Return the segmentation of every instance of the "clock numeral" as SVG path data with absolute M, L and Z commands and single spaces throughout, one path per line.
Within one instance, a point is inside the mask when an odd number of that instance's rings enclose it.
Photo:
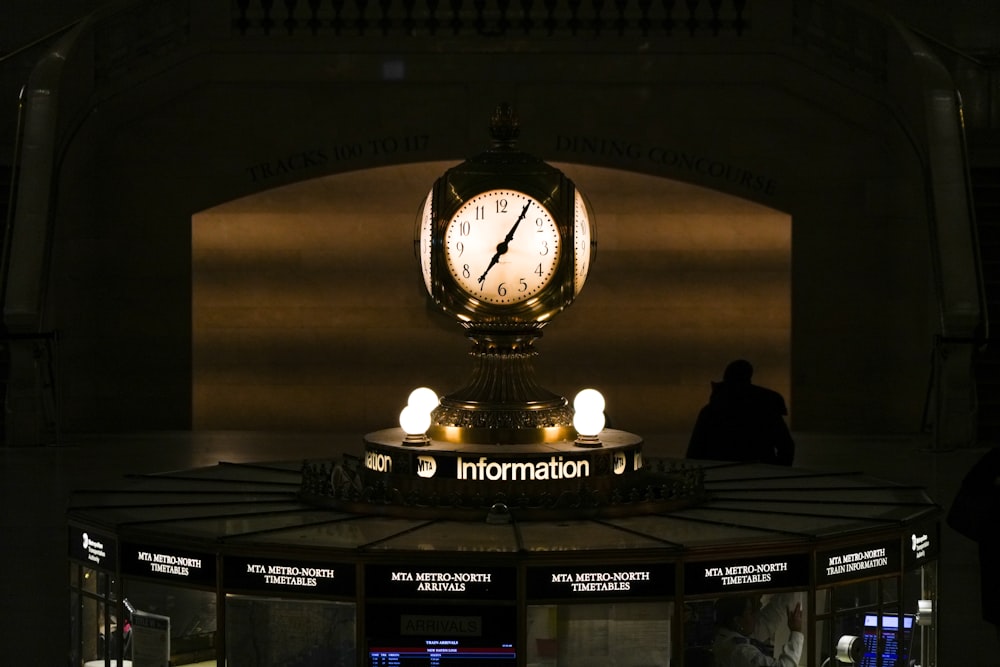
M 455 243 L 455 248 L 458 252 L 458 256 L 461 257 L 464 253 L 464 243 L 460 241 L 459 241 Z
M 471 223 L 468 221 L 461 221 L 459 224 L 459 232 L 461 236 L 469 236 L 471 229 Z
M 507 199 L 498 199 L 496 203 L 497 213 L 507 213 Z
M 542 246 L 539 252 L 540 257 L 541 256 L 545 256 L 549 254 L 549 249 L 548 242 L 543 240 L 542 245 Z
M 524 292 L 528 289 L 528 285 L 524 278 L 520 278 L 519 280 L 520 288 L 519 286 L 519 291 L 523 293 Z
M 507 290 L 505 286 L 505 283 L 500 283 L 497 288 L 497 292 L 500 297 L 502 297 L 506 296 L 507 292 Z
M 471 272 L 468 264 L 463 264 L 463 267 L 462 272 L 463 278 L 468 279 L 471 277 Z
M 543 271 L 541 261 L 537 266 L 533 273 L 537 274 L 540 277 L 544 276 L 543 275 Z
M 544 232 L 545 231 L 544 226 L 545 222 L 543 218 L 539 217 L 540 218 L 536 218 L 536 227 L 537 227 L 536 231 L 540 233 Z
M 475 207 L 475 220 L 483 220 L 485 217 L 485 205 L 479 205 Z

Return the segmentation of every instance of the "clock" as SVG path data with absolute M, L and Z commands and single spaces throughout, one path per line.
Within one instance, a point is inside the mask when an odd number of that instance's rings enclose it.
M 431 256 L 433 245 L 432 239 L 433 221 L 433 191 L 430 191 L 425 198 L 418 216 L 418 229 L 415 239 L 415 251 L 421 270 L 425 288 L 428 294 L 433 294 L 433 287 L 431 269 Z
M 590 208 L 584 197 L 579 190 L 574 189 L 574 286 L 573 293 L 576 297 L 582 289 L 588 275 L 596 243 L 594 238 L 592 222 L 593 218 L 590 212 Z
M 508 104 L 500 104 L 490 121 L 491 147 L 442 173 L 422 201 L 417 216 L 413 250 L 420 266 L 424 287 L 435 305 L 469 331 L 495 332 L 538 330 L 575 300 L 587 279 L 595 249 L 594 220 L 588 202 L 563 171 L 515 147 L 519 129 L 516 116 Z
M 493 189 L 469 197 L 448 221 L 443 234 L 444 264 L 457 286 L 469 296 L 483 303 L 498 306 L 520 304 L 536 297 L 552 282 L 559 264 L 562 245 L 559 227 L 550 211 L 536 198 L 514 189 Z
M 534 444 L 572 440 L 576 433 L 572 424 L 573 412 L 565 398 L 542 387 L 534 378 L 534 341 L 541 336 L 541 329 L 576 299 L 586 280 L 595 253 L 594 219 L 585 198 L 559 169 L 515 147 L 518 128 L 512 109 L 504 103 L 491 118 L 492 147 L 443 173 L 424 197 L 417 213 L 414 247 L 426 291 L 437 308 L 457 321 L 472 341 L 473 372 L 464 386 L 440 398 L 427 433 L 432 440 L 454 443 Z

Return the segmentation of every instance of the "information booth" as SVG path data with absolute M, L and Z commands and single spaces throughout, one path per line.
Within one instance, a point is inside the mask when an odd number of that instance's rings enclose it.
M 726 649 L 717 620 L 750 614 L 738 639 L 810 667 L 858 664 L 873 667 L 935 665 L 937 508 L 922 490 L 854 474 L 834 474 L 769 465 L 646 459 L 640 436 L 606 427 L 605 398 L 593 388 L 581 389 L 572 402 L 540 385 L 534 374 L 535 343 L 545 326 L 573 303 L 586 282 L 597 248 L 595 218 L 586 197 L 563 172 L 516 147 L 520 125 L 510 104 L 500 103 L 491 118 L 487 150 L 445 171 L 429 188 L 416 218 L 413 249 L 429 302 L 455 322 L 472 345 L 467 383 L 443 397 L 425 386 L 412 391 L 396 427 L 366 434 L 360 458 L 349 453 L 328 460 L 218 466 L 137 478 L 124 490 L 79 492 L 69 512 L 74 665 L 317 667 L 704 667 Z M 771 443 L 788 410 L 779 394 L 750 384 L 752 368 L 744 361 L 729 397 L 761 419 L 725 421 L 726 438 L 749 434 Z
M 68 512 L 73 665 L 174 665 L 393 667 L 397 666 L 626 667 L 711 665 L 716 600 L 749 593 L 763 604 L 802 605 L 805 641 L 799 664 L 810 667 L 935 665 L 938 536 L 937 507 L 922 490 L 860 475 L 751 464 L 646 461 L 696 471 L 703 486 L 695 501 L 652 510 L 643 497 L 619 498 L 611 510 L 586 517 L 523 520 L 504 508 L 464 512 L 461 518 L 415 506 L 412 513 L 389 513 L 381 500 L 348 509 L 309 503 L 302 494 L 305 466 L 301 463 L 228 464 L 137 478 L 121 489 L 78 491 Z M 789 631 L 782 621 L 769 640 L 778 652 Z

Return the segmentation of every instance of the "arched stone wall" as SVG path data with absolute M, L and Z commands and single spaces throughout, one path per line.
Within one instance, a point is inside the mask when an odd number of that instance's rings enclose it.
M 460 160 L 482 149 L 487 119 L 498 101 L 511 102 L 522 120 L 521 148 L 552 162 L 610 168 L 685 182 L 753 201 L 792 216 L 790 383 L 796 429 L 904 433 L 920 428 L 931 370 L 928 363 L 937 326 L 924 141 L 902 118 L 889 91 L 921 82 L 850 83 L 823 60 L 785 45 L 745 50 L 637 49 L 528 48 L 397 51 L 391 41 L 336 51 L 283 51 L 243 42 L 238 49 L 194 50 L 95 90 L 89 107 L 60 136 L 43 329 L 59 332 L 57 391 L 63 431 L 191 428 L 192 424 L 191 218 L 198 212 L 253 193 L 333 174 L 404 164 Z
M 253 429 L 318 430 L 360 433 L 395 425 L 410 389 L 427 384 L 443 395 L 464 386 L 473 368 L 463 330 L 427 301 L 413 251 L 415 209 L 433 181 L 455 162 L 442 161 L 355 171 L 292 184 L 223 204 L 195 215 L 192 224 L 193 427 L 199 430 Z M 618 170 L 559 163 L 559 167 L 588 195 L 597 219 L 599 247 L 593 270 L 579 299 L 545 327 L 534 365 L 543 386 L 571 399 L 582 387 L 595 386 L 605 394 L 612 423 L 644 434 L 688 432 L 715 379 L 734 356 L 754 360 L 758 381 L 789 396 L 791 308 L 791 222 L 789 216 L 745 200 L 662 178 Z
M 92 178 L 62 189 L 50 305 L 53 328 L 65 332 L 60 345 L 61 398 L 67 427 L 185 428 L 190 424 L 191 215 L 206 206 L 269 187 L 337 172 L 428 160 L 459 160 L 483 148 L 486 120 L 499 95 L 516 105 L 523 125 L 522 147 L 548 160 L 607 166 L 692 182 L 787 211 L 793 219 L 791 360 L 796 427 L 810 429 L 907 430 L 917 428 L 926 382 L 930 311 L 927 235 L 919 168 L 901 135 L 860 114 L 825 109 L 815 101 L 760 83 L 612 83 L 590 80 L 572 85 L 542 76 L 537 83 L 511 83 L 500 78 L 475 84 L 390 82 L 281 84 L 218 82 L 185 90 L 129 120 L 97 121 L 92 131 Z M 388 345 L 406 344 L 404 331 Z M 422 191 L 431 183 L 407 184 Z

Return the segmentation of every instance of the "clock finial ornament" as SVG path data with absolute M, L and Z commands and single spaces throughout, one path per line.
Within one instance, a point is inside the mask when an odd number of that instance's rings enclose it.
M 508 103 L 504 102 L 498 105 L 491 119 L 490 128 L 490 132 L 494 145 L 498 147 L 512 147 L 520 133 L 519 122 L 516 113 Z

